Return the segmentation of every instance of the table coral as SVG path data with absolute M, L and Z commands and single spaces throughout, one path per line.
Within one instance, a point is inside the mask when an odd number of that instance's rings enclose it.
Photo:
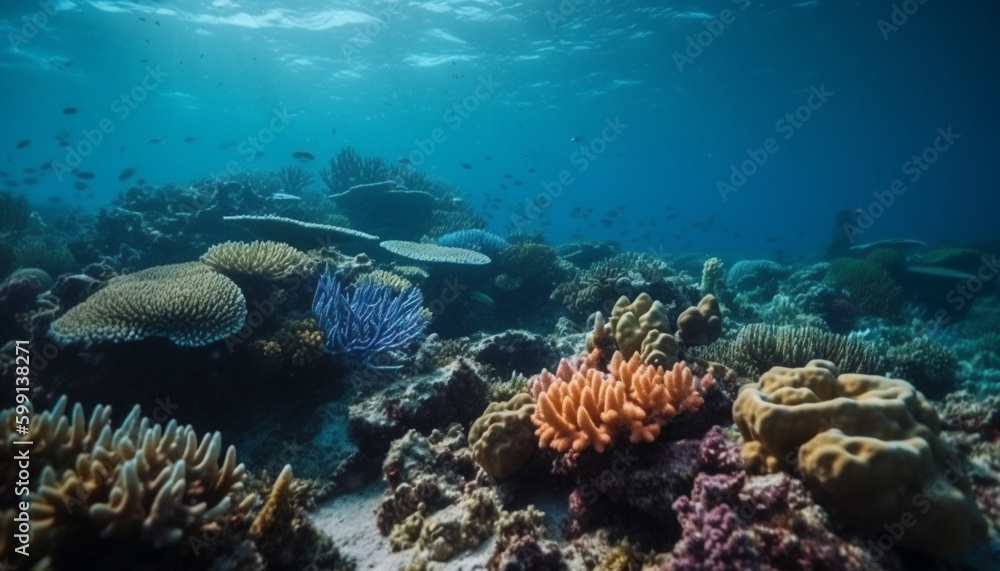
M 903 531 L 897 539 L 901 545 L 933 553 L 946 553 L 958 550 L 985 536 L 986 523 L 974 501 L 967 477 L 957 456 L 939 437 L 939 419 L 927 400 L 908 383 L 876 376 L 853 374 L 838 375 L 838 367 L 827 361 L 812 361 L 805 367 L 792 369 L 775 366 L 757 382 L 743 387 L 733 406 L 733 414 L 745 442 L 742 450 L 749 469 L 773 473 L 796 464 L 806 483 L 838 515 L 865 533 L 882 534 L 884 526 L 900 525 Z
M 229 241 L 210 247 L 200 260 L 214 269 L 223 273 L 252 276 L 270 280 L 278 280 L 289 277 L 304 267 L 307 261 L 306 255 L 285 243 L 270 241 L 241 242 Z
M 619 351 L 611 359 L 608 375 L 584 365 L 569 378 L 559 378 L 538 395 L 538 408 L 532 417 L 541 448 L 550 447 L 560 452 L 578 453 L 592 446 L 598 452 L 603 452 L 620 436 L 627 434 L 632 443 L 653 441 L 659 434 L 660 428 L 679 413 L 697 410 L 703 402 L 701 391 L 714 387 L 714 382 L 708 374 L 697 384 L 685 363 L 675 363 L 672 370 L 642 364 L 640 354 L 635 352 L 627 363 Z M 568 373 L 571 369 L 567 365 L 556 372 Z
M 243 293 L 233 281 L 199 262 L 154 267 L 134 273 L 112 278 L 105 287 L 52 323 L 50 335 L 61 343 L 123 342 L 155 337 L 166 337 L 178 345 L 188 347 L 203 346 L 227 337 L 242 328 L 247 315 L 246 303 Z

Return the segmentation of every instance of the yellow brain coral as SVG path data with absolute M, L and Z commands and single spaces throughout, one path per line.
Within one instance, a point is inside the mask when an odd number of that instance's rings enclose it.
M 165 337 L 178 345 L 192 347 L 205 345 L 229 336 L 242 327 L 247 314 L 245 298 L 237 285 L 228 278 L 199 262 L 154 267 L 134 273 L 111 278 L 105 287 L 52 323 L 49 334 L 60 343 L 124 342 L 140 340 L 152 337 Z
M 633 353 L 639 353 L 644 364 L 669 367 L 676 363 L 678 348 L 676 340 L 670 333 L 671 328 L 666 307 L 660 301 L 654 301 L 647 293 L 641 293 L 631 303 L 626 296 L 621 296 L 612 309 L 610 322 L 605 324 L 603 317 L 599 312 L 596 317 L 594 329 L 587 339 L 587 350 L 591 351 L 596 348 L 606 351 L 607 347 L 616 345 L 626 359 L 630 359 Z M 606 359 L 610 351 L 604 353 Z
M 532 416 L 540 447 L 550 447 L 561 452 L 580 452 L 592 446 L 598 452 L 604 452 L 619 436 L 628 435 L 630 443 L 651 442 L 659 435 L 660 428 L 681 412 L 697 410 L 703 403 L 701 391 L 715 386 L 711 376 L 703 377 L 699 387 L 687 365 L 679 361 L 670 370 L 643 364 L 640 353 L 634 353 L 628 362 L 623 359 L 621 352 L 616 352 L 610 362 L 608 376 L 585 365 L 573 373 L 568 366 L 560 366 L 555 379 L 539 393 L 537 410 Z
M 536 400 L 528 393 L 519 393 L 505 403 L 490 403 L 482 415 L 475 421 L 470 429 L 468 441 L 476 461 L 486 472 L 496 478 L 506 478 L 518 470 L 530 457 L 536 448 L 536 444 L 531 417 L 536 411 Z
M 268 241 L 240 242 L 230 241 L 212 246 L 201 258 L 202 262 L 221 272 L 247 275 L 272 280 L 277 280 L 290 276 L 307 263 L 307 255 L 289 245 L 281 242 Z
M 773 472 L 797 465 L 806 483 L 828 508 L 862 531 L 879 535 L 899 526 L 898 544 L 933 553 L 945 553 L 958 550 L 986 534 L 986 522 L 973 500 L 969 484 L 956 455 L 938 436 L 939 419 L 927 400 L 907 382 L 870 375 L 842 374 L 831 362 L 815 360 L 801 368 L 774 367 L 756 382 L 742 387 L 732 410 L 744 440 L 743 453 L 749 470 Z

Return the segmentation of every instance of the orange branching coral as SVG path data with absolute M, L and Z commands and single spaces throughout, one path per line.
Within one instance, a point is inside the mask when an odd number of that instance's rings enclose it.
M 562 361 L 555 375 L 544 371 L 536 383 L 538 406 L 532 417 L 541 448 L 550 447 L 558 451 L 578 453 L 590 447 L 601 453 L 621 435 L 628 434 L 632 443 L 653 441 L 659 434 L 661 427 L 682 412 L 695 411 L 702 405 L 703 399 L 690 369 L 683 363 L 676 363 L 671 370 L 642 364 L 641 354 L 635 353 L 627 363 L 617 351 L 609 364 L 609 374 L 604 374 L 584 363 L 575 372 L 568 361 Z M 711 375 L 701 379 L 700 390 L 706 390 L 715 385 Z

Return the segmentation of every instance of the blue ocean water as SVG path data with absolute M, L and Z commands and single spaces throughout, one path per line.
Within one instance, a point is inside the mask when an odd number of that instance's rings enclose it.
M 491 217 L 491 230 L 502 234 L 535 203 L 546 207 L 519 228 L 544 231 L 550 241 L 617 239 L 631 249 L 751 257 L 814 257 L 830 242 L 836 210 L 866 208 L 898 178 L 908 185 L 857 241 L 898 237 L 959 243 L 995 234 L 998 140 L 997 4 L 984 1 L 951 2 L 719 1 L 691 3 L 582 1 L 508 2 L 493 1 L 349 2 L 16 0 L 0 6 L 3 128 L 0 167 L 42 213 L 101 207 L 140 176 L 150 184 L 183 183 L 235 169 L 272 169 L 299 164 L 290 154 L 309 151 L 317 160 L 303 165 L 314 171 L 345 145 L 393 161 L 409 156 L 419 170 L 456 186 L 476 208 Z M 69 150 L 90 151 L 77 168 L 97 175 L 84 192 L 44 172 L 36 185 L 25 185 L 21 169 L 71 161 Z M 719 188 L 771 137 L 773 150 L 734 193 Z M 905 163 L 934 145 L 940 129 L 954 133 L 954 142 L 918 171 Z M 115 180 L 125 168 L 137 169 L 132 182 Z M 591 214 L 575 218 L 574 207 Z

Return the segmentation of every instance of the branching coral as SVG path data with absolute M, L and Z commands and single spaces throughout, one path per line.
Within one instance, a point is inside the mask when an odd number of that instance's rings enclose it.
M 327 270 L 321 278 L 314 297 L 312 308 L 325 338 L 324 348 L 329 353 L 355 359 L 368 366 L 375 366 L 374 359 L 391 351 L 401 350 L 423 335 L 427 322 L 422 309 L 423 298 L 419 289 L 412 288 L 395 295 L 392 289 L 373 281 L 360 284 L 351 291 L 343 291 L 339 282 Z
M 208 434 L 199 440 L 192 426 L 182 427 L 173 419 L 165 426 L 151 423 L 136 406 L 117 428 L 111 425 L 111 408 L 98 405 L 87 421 L 81 404 L 74 405 L 71 416 L 66 417 L 67 399 L 63 396 L 51 410 L 31 416 L 28 435 L 16 434 L 14 410 L 0 412 L 0 447 L 7 458 L 14 458 L 14 440 L 32 440 L 30 482 L 39 482 L 30 495 L 32 557 L 40 558 L 64 548 L 63 541 L 70 537 L 95 539 L 99 536 L 136 541 L 155 547 L 172 544 L 229 509 L 235 493 L 242 489 L 244 468 L 236 463 L 236 451 L 231 445 L 223 456 L 220 433 Z M 13 499 L 14 480 L 20 478 L 13 462 L 5 465 L 0 483 L 4 498 Z M 13 507 L 5 502 L 1 504 L 9 514 Z
M 569 378 L 557 378 L 538 394 L 538 408 L 532 416 L 541 448 L 550 447 L 560 452 L 578 453 L 592 446 L 598 452 L 603 452 L 619 437 L 627 434 L 631 443 L 650 442 L 658 436 L 661 428 L 677 415 L 687 411 L 695 411 L 703 404 L 702 392 L 715 385 L 709 374 L 696 383 L 690 369 L 683 363 L 675 363 L 672 370 L 642 364 L 641 356 L 636 352 L 627 363 L 620 352 L 616 352 L 609 365 L 610 374 L 605 375 L 584 365 Z M 564 376 L 573 369 L 567 364 L 556 371 Z
M 294 195 L 299 195 L 313 181 L 313 175 L 301 167 L 296 166 L 292 167 L 282 167 L 276 175 L 283 188 L 283 192 Z

